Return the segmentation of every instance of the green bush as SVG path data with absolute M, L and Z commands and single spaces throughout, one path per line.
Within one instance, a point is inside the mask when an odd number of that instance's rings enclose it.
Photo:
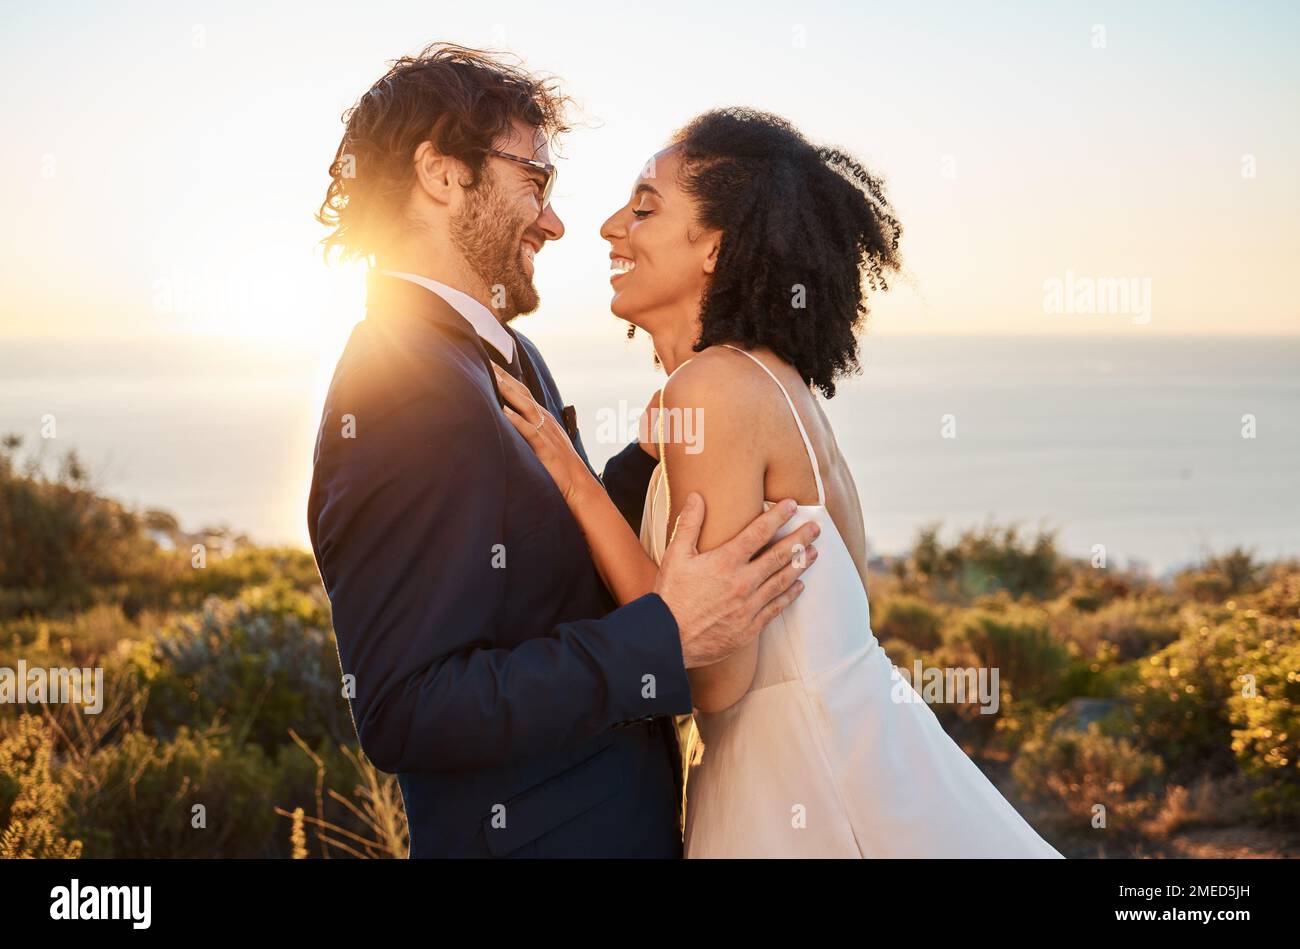
M 1056 625 L 1063 638 L 1078 645 L 1082 656 L 1089 658 L 1104 656 L 1113 661 L 1126 661 L 1147 655 L 1168 645 L 1179 638 L 1183 627 L 1177 603 L 1159 595 L 1115 600 L 1091 613 L 1083 614 L 1069 613 Z M 1114 648 L 1107 650 L 1103 643 Z
M 1083 613 L 1092 613 L 1107 605 L 1128 597 L 1133 593 L 1134 585 L 1129 578 L 1116 574 L 1109 570 L 1085 566 L 1074 569 L 1072 582 L 1062 597 L 1071 609 Z
M 210 599 L 199 613 L 179 617 L 148 640 L 136 644 L 129 658 L 150 693 L 144 721 L 149 733 L 169 737 L 184 725 L 228 721 L 235 732 L 270 753 L 287 741 L 290 727 L 313 745 L 326 737 L 342 744 L 355 739 L 349 709 L 343 696 L 337 652 L 330 629 L 306 624 L 323 619 L 322 609 L 316 599 L 284 587 L 248 589 L 236 600 Z
M 280 591 L 293 590 L 308 594 L 321 590 L 319 574 L 311 552 L 289 548 L 239 547 L 227 555 L 209 553 L 202 569 L 192 567 L 190 553 L 185 551 L 185 569 L 177 574 L 170 586 L 168 605 L 174 608 L 199 608 L 208 597 L 232 597 L 249 587 L 274 587 Z M 311 622 L 328 625 L 328 614 L 320 609 L 323 598 L 315 600 Z
M 1288 646 L 1296 642 L 1296 624 L 1262 616 L 1253 610 L 1232 612 L 1223 622 L 1203 623 L 1157 653 L 1135 662 L 1137 674 L 1128 690 L 1143 745 L 1170 763 L 1176 779 L 1182 781 L 1198 773 L 1220 774 L 1235 768 L 1232 714 L 1246 716 L 1245 707 L 1233 702 L 1248 684 L 1242 675 L 1255 675 L 1257 683 L 1268 683 L 1276 696 L 1279 674 L 1269 656 L 1280 645 Z
M 1098 803 L 1110 810 L 1145 793 L 1155 792 L 1163 772 L 1163 763 L 1157 756 L 1141 751 L 1126 738 L 1106 734 L 1100 724 L 1093 722 L 1084 730 L 1046 728 L 1023 744 L 1013 763 L 1012 775 L 1023 794 L 1030 799 L 1054 801 L 1070 814 L 1087 816 Z
M 196 609 L 209 595 L 232 596 L 245 587 L 280 582 L 304 592 L 319 588 L 319 577 L 311 554 L 302 550 L 257 548 L 221 529 L 208 529 L 192 537 L 181 532 L 174 516 L 158 511 L 136 512 L 94 491 L 76 454 L 70 451 L 54 469 L 36 454 L 19 463 L 20 438 L 9 436 L 0 441 L 0 618 L 40 614 L 47 619 L 86 610 L 97 604 L 113 604 L 132 620 L 144 609 Z M 221 548 L 206 551 L 204 567 L 195 567 L 191 548 L 194 539 L 221 540 Z M 162 549 L 156 536 L 176 549 Z
M 1300 820 L 1300 638 L 1296 634 L 1297 624 L 1273 624 L 1266 622 L 1268 638 L 1261 640 L 1241 657 L 1238 675 L 1250 677 L 1228 701 L 1228 714 L 1232 729 L 1232 747 L 1243 772 L 1257 784 L 1255 799 L 1262 815 L 1268 818 L 1293 822 Z M 1247 617 L 1247 621 L 1258 621 L 1257 617 Z
M 1266 581 L 1258 592 L 1243 598 L 1241 605 L 1245 608 L 1254 609 L 1263 614 L 1281 619 L 1300 620 L 1300 565 L 1293 563 L 1283 563 L 1272 566 Z
M 94 666 L 103 655 L 113 652 L 122 640 L 137 640 L 143 636 L 142 626 L 158 621 L 147 615 L 137 622 L 127 617 L 118 605 L 102 604 L 66 618 L 20 617 L 0 623 L 0 664 L 12 667 L 19 657 L 26 659 L 28 664 Z
M 125 585 L 142 578 L 157 579 L 162 565 L 158 548 L 142 531 L 139 517 L 116 501 L 100 496 L 89 488 L 86 473 L 74 452 L 66 455 L 53 475 L 37 458 L 20 467 L 16 459 L 22 440 L 10 435 L 0 442 L 0 601 L 1 617 L 37 608 L 45 613 L 73 610 L 93 604 L 98 588 Z
M 1070 664 L 1066 649 L 1050 632 L 1046 613 L 1040 609 L 1017 605 L 1000 611 L 983 608 L 967 609 L 955 615 L 944 629 L 944 655 L 954 665 L 969 665 L 998 669 L 1001 688 L 1015 697 L 1042 702 L 1061 692 L 1062 677 Z
M 894 595 L 872 605 L 873 618 L 872 627 L 879 640 L 901 640 L 921 650 L 933 650 L 942 643 L 943 615 L 935 606 L 918 597 L 907 595 Z
M 85 843 L 85 856 L 139 859 L 166 857 L 266 857 L 274 854 L 273 833 L 277 819 L 271 807 L 277 772 L 257 745 L 241 745 L 226 731 L 196 732 L 182 726 L 173 740 L 166 742 L 137 731 L 124 735 L 121 741 L 96 750 L 82 768 L 63 771 L 74 833 Z
M 1055 549 L 1055 532 L 1039 532 L 1033 540 L 1023 540 L 1017 526 L 1000 528 L 990 525 L 982 528 L 964 530 L 954 545 L 946 548 L 939 539 L 937 526 L 924 527 L 918 534 L 911 556 L 911 568 L 924 579 L 930 597 L 941 600 L 968 602 L 975 597 L 1004 590 L 1014 597 L 1027 596 L 1043 599 L 1051 597 L 1066 577 L 1065 566 Z
M 1210 557 L 1199 567 L 1184 571 L 1175 578 L 1175 586 L 1183 595 L 1200 602 L 1221 602 L 1229 597 L 1249 593 L 1259 588 L 1259 578 L 1263 568 L 1254 559 L 1251 553 L 1240 548 L 1235 548 L 1224 555 Z

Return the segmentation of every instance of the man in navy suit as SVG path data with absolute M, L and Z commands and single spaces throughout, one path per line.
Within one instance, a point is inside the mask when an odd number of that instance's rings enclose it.
M 764 550 L 790 511 L 770 510 L 730 543 L 703 555 L 694 550 L 704 503 L 687 504 L 653 592 L 618 609 L 603 585 L 576 522 L 545 469 L 503 414 L 491 363 L 517 376 L 556 418 L 566 417 L 560 393 L 536 347 L 508 326 L 509 319 L 537 308 L 532 257 L 565 229 L 550 204 L 549 141 L 563 130 L 562 101 L 551 84 L 476 51 L 440 45 L 398 62 L 349 112 L 320 218 L 333 229 L 325 244 L 372 263 L 366 319 L 357 325 L 339 362 L 322 414 L 308 513 L 313 550 L 331 602 L 342 670 L 361 747 L 377 768 L 399 775 L 414 856 L 680 856 L 681 761 L 672 716 L 692 711 L 686 668 L 716 662 L 747 642 L 797 594 L 793 545 L 812 543 L 808 526 Z M 655 460 L 634 442 L 609 461 L 602 480 L 634 527 Z

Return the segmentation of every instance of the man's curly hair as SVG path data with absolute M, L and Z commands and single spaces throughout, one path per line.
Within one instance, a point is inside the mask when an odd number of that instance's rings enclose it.
M 675 135 L 669 145 L 681 147 L 683 160 L 678 180 L 696 204 L 696 223 L 722 232 L 718 262 L 702 301 L 702 330 L 694 351 L 723 343 L 767 347 L 830 398 L 838 377 L 859 371 L 857 334 L 867 315 L 864 282 L 872 291 L 887 290 L 886 271 L 898 272 L 901 228 L 884 193 L 882 182 L 850 155 L 837 149 L 811 145 L 788 121 L 771 114 L 744 108 L 727 108 L 701 114 Z
M 549 141 L 568 131 L 566 113 L 569 103 L 553 78 L 533 76 L 500 54 L 435 42 L 416 55 L 400 58 L 343 116 L 345 131 L 328 172 L 331 180 L 316 219 L 333 230 L 322 240 L 327 255 L 336 250 L 346 259 L 370 258 L 401 232 L 403 212 L 414 176 L 413 158 L 416 148 L 427 139 L 439 153 L 461 160 L 470 170 L 469 188 L 477 186 L 488 149 L 516 118 L 542 131 Z

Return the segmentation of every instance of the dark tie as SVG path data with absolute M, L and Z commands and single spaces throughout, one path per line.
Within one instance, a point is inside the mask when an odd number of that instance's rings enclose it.
M 516 343 L 514 350 L 514 359 L 508 362 L 494 345 L 485 341 L 484 346 L 491 361 L 506 371 L 517 380 L 523 382 L 524 378 L 520 358 L 521 347 Z
M 536 402 L 544 408 L 550 410 L 550 405 L 535 368 L 517 337 L 510 333 L 515 342 L 513 360 L 509 362 L 490 342 L 484 344 L 492 361 L 507 371 L 516 379 L 524 383 Z M 564 406 L 559 417 L 571 439 L 577 438 L 576 414 L 572 406 Z

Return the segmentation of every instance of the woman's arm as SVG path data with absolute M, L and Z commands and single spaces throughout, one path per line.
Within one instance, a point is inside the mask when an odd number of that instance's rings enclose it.
M 566 500 L 584 535 L 599 573 L 620 606 L 639 598 L 652 591 L 658 571 L 656 564 L 647 554 L 626 520 L 598 481 L 588 476 Z
M 681 371 L 675 378 L 665 420 L 667 472 L 671 478 L 669 524 L 689 524 L 681 547 L 673 540 L 664 556 L 667 565 L 677 548 L 677 557 L 726 557 L 735 583 L 745 585 L 745 575 L 768 576 L 773 593 L 789 588 L 791 601 L 803 588 L 795 577 L 816 559 L 816 524 L 805 524 L 779 542 L 770 542 L 774 529 L 761 526 L 775 515 L 783 521 L 796 511 L 794 501 L 786 500 L 774 511 L 763 513 L 765 462 L 761 453 L 767 433 L 758 430 L 773 390 L 740 376 L 744 367 L 732 360 L 717 376 Z M 534 401 L 523 384 L 497 369 L 498 386 L 507 403 L 502 409 L 545 466 L 583 530 L 599 573 L 620 603 L 630 602 L 655 589 L 663 576 L 558 423 Z M 703 712 L 719 711 L 739 701 L 751 684 L 757 660 L 756 636 L 709 655 L 684 656 L 692 687 L 703 690 L 693 704 Z M 754 619 L 762 627 L 778 614 L 783 604 Z M 679 438 L 684 413 L 689 411 L 690 439 Z M 708 464 L 704 465 L 704 418 L 709 419 Z M 705 353 L 695 359 L 707 366 L 719 357 Z M 790 558 L 802 547 L 807 556 Z M 700 492 L 705 503 L 690 498 Z
M 535 430 L 513 406 L 530 408 L 536 404 L 526 387 L 494 365 L 498 387 L 509 404 L 504 407 L 507 416 L 526 438 L 552 477 L 582 530 L 598 572 L 620 606 L 630 603 L 653 590 L 658 570 L 614 502 L 577 453 L 562 426 L 541 406 L 536 406 L 543 424 Z
M 766 463 L 762 408 L 770 394 L 739 361 L 744 358 L 728 351 L 707 350 L 675 373 L 664 389 L 661 418 L 664 436 L 663 455 L 669 483 L 669 524 L 674 522 L 686 497 L 693 491 L 704 496 L 707 514 L 697 546 L 702 553 L 723 544 L 763 511 Z M 757 664 L 758 638 L 719 662 L 688 670 L 694 707 L 703 712 L 718 712 L 731 706 L 749 691 Z

